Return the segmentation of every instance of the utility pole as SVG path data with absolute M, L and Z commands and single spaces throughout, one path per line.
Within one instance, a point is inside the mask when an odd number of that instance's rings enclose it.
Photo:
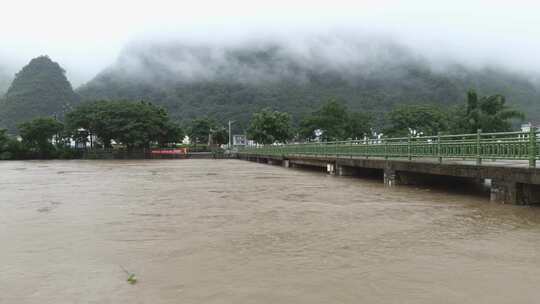
M 232 139 L 231 126 L 235 121 L 228 120 L 230 121 L 228 121 L 229 135 L 229 141 L 228 145 L 229 151 L 232 147 Z

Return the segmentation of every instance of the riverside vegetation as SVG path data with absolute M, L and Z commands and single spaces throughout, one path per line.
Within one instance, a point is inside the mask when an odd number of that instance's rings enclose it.
M 186 133 L 195 145 L 202 143 L 218 145 L 227 143 L 228 133 L 216 120 L 206 117 L 194 119 L 191 124 L 183 128 L 180 124 L 171 120 L 165 109 L 147 102 L 113 101 L 96 101 L 83 103 L 66 113 L 63 123 L 54 117 L 40 117 L 18 125 L 21 140 L 8 136 L 6 130 L 0 130 L 0 159 L 52 158 L 75 158 L 80 156 L 76 147 L 111 148 L 113 142 L 129 150 L 154 147 L 170 147 L 182 142 Z M 260 144 L 284 143 L 290 141 L 308 141 L 312 140 L 327 141 L 366 138 L 383 135 L 388 136 L 404 136 L 433 135 L 441 133 L 473 133 L 478 129 L 488 132 L 509 131 L 512 127 L 512 120 L 523 119 L 523 114 L 507 106 L 504 96 L 498 95 L 479 97 L 473 90 L 467 93 L 467 102 L 446 112 L 434 106 L 424 105 L 400 106 L 390 111 L 386 117 L 386 129 L 375 129 L 372 116 L 367 113 L 351 112 L 344 103 L 334 99 L 330 100 L 301 120 L 298 127 L 294 127 L 290 114 L 266 108 L 254 114 L 246 131 L 249 138 Z

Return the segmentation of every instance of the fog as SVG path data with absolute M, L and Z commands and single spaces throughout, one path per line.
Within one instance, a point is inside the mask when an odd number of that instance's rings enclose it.
M 346 33 L 342 31 L 328 34 L 297 35 L 294 40 L 283 36 L 247 37 L 240 39 L 225 41 L 204 41 L 191 39 L 175 40 L 143 40 L 127 44 L 114 65 L 115 78 L 145 80 L 149 83 L 162 84 L 167 81 L 230 80 L 242 83 L 258 83 L 272 81 L 307 81 L 310 73 L 315 72 L 322 74 L 326 73 L 341 74 L 346 78 L 350 75 L 368 75 L 378 73 L 386 68 L 424 60 L 408 49 L 396 44 L 393 40 L 377 36 L 361 35 L 357 33 Z
M 137 52 L 152 54 L 151 60 L 160 62 L 170 70 L 189 78 L 210 77 L 215 73 L 207 62 L 224 63 L 226 50 L 237 49 L 241 46 L 261 47 L 276 44 L 280 46 L 279 59 L 292 56 L 295 60 L 313 68 L 326 67 L 342 68 L 345 73 L 348 67 L 362 65 L 370 72 L 365 62 L 376 62 L 380 55 L 381 45 L 397 45 L 406 47 L 407 53 L 397 57 L 387 53 L 383 61 L 394 58 L 429 61 L 434 67 L 443 67 L 447 64 L 455 62 L 474 67 L 499 66 L 536 77 L 540 68 L 540 20 L 537 15 L 540 4 L 533 1 L 466 1 L 460 0 L 449 2 L 412 0 L 406 1 L 345 1 L 337 0 L 329 2 L 301 1 L 273 1 L 267 4 L 254 1 L 104 1 L 23 1 L 4 1 L 0 6 L 4 16 L 0 19 L 0 66 L 3 71 L 13 74 L 32 58 L 45 53 L 64 67 L 73 85 L 77 86 L 89 80 L 102 70 L 116 62 L 132 69 L 141 63 L 130 61 Z M 151 52 L 165 46 L 171 50 L 175 46 L 182 46 L 189 50 L 182 54 Z M 201 48 L 206 49 L 208 61 L 201 60 Z M 245 79 L 255 79 L 261 75 L 253 75 L 246 71 Z

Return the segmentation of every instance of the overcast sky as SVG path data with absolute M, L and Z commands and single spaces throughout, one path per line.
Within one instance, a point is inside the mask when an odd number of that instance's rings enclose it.
M 145 0 L 84 0 L 0 0 L 0 63 L 17 70 L 35 56 L 46 54 L 59 63 L 67 70 L 69 78 L 75 86 L 90 79 L 103 68 L 113 63 L 124 46 L 131 41 L 170 40 L 222 41 L 237 40 L 254 36 L 282 36 L 290 39 L 302 35 L 326 34 L 337 31 L 359 32 L 389 36 L 422 52 L 427 56 L 456 59 L 461 61 L 485 64 L 493 63 L 533 73 L 540 71 L 540 1 L 506 0 L 455 0 L 451 1 L 421 0 L 392 1 L 386 0 L 327 1 L 305 0 L 277 0 L 267 1 L 245 0 L 193 0 L 189 1 Z

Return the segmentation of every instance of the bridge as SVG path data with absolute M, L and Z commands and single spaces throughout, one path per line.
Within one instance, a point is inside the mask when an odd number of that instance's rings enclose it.
M 538 132 L 534 127 L 528 132 L 515 132 L 483 133 L 448 135 L 372 139 L 326 142 L 313 142 L 276 145 L 265 145 L 251 146 L 240 149 L 237 154 L 238 158 L 248 160 L 291 167 L 317 167 L 330 173 L 342 176 L 356 176 L 369 175 L 380 176 L 386 186 L 421 184 L 429 184 L 434 182 L 449 183 L 473 183 L 490 185 L 490 201 L 512 204 L 531 204 L 540 203 L 540 170 L 535 166 L 540 156 Z

